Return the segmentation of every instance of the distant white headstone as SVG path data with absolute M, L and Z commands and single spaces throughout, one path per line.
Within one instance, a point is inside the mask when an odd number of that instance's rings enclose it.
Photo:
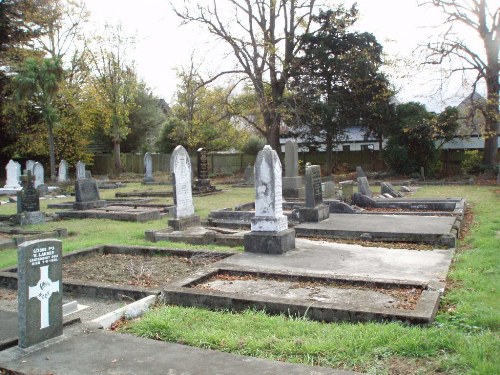
M 298 169 L 299 165 L 298 160 L 298 146 L 297 142 L 292 140 L 288 140 L 285 144 L 285 177 L 294 177 L 298 176 Z
M 58 182 L 63 183 L 61 182 L 66 182 L 68 179 L 68 170 L 69 166 L 67 162 L 63 159 L 64 160 L 61 160 L 59 164 L 58 177 Z
M 144 156 L 144 160 L 145 174 L 144 179 L 147 180 L 152 180 L 153 178 L 153 165 L 152 156 L 150 152 L 146 152 Z
M 258 231 L 278 232 L 288 229 L 287 217 L 283 214 L 282 201 L 282 170 L 281 163 L 277 154 L 268 144 L 258 154 L 255 165 L 255 185 L 256 191 L 255 216 L 251 221 L 251 232 Z
M 34 187 L 36 188 L 39 186 L 44 184 L 44 168 L 42 164 L 38 162 L 36 162 L 33 168 L 33 173 L 35 178 Z
M 85 163 L 78 161 L 76 164 L 76 178 L 77 180 L 84 179 L 86 178 L 85 173 Z
M 177 219 L 194 215 L 194 208 L 192 196 L 192 170 L 190 158 L 187 152 L 183 146 L 179 145 L 175 149 L 172 154 L 170 162 L 170 168 L 173 178 L 175 213 L 174 217 Z
M 21 165 L 15 161 L 11 160 L 10 160 L 8 164 L 6 166 L 6 177 L 7 175 L 6 183 L 4 187 L 4 188 L 9 189 L 16 189 L 21 187 L 21 186 L 19 182 L 21 174 Z
M 26 170 L 31 171 L 29 172 L 33 173 L 33 169 L 35 164 L 35 161 L 31 160 L 27 160 L 29 161 L 26 161 Z

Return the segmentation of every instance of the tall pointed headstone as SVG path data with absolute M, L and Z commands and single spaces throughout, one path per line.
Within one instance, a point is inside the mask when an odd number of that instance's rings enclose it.
M 33 175 L 33 168 L 35 164 L 35 161 L 31 160 L 27 160 L 26 163 L 26 170 L 30 171 Z
M 57 179 L 59 183 L 62 183 L 67 182 L 68 178 L 68 174 L 69 164 L 63 159 L 59 162 L 58 177 Z
M 144 164 L 145 174 L 143 180 L 144 183 L 150 183 L 154 182 L 153 173 L 153 164 L 152 155 L 150 152 L 146 152 L 144 156 Z
M 84 162 L 78 161 L 76 164 L 75 169 L 76 167 L 76 178 L 77 180 L 86 179 L 85 168 L 86 166 Z
M 33 167 L 33 174 L 35 178 L 34 185 L 35 188 L 38 188 L 39 186 L 44 184 L 44 168 L 42 164 L 36 161 Z
M 6 189 L 20 189 L 21 187 L 20 182 L 21 170 L 21 166 L 18 162 L 14 161 L 11 159 L 6 166 L 6 183 L 4 187 Z
M 255 188 L 256 192 L 255 211 L 255 216 L 251 220 L 251 232 L 244 235 L 244 245 L 245 251 L 275 254 L 281 254 L 291 249 L 295 248 L 295 231 L 288 228 L 288 222 L 287 217 L 283 214 L 282 185 L 282 172 L 281 163 L 277 154 L 268 144 L 258 154 L 255 165 Z
M 293 140 L 288 140 L 285 144 L 285 175 L 283 178 L 283 196 L 286 198 L 299 198 L 304 196 L 303 178 L 299 174 L 298 146 L 297 142 Z

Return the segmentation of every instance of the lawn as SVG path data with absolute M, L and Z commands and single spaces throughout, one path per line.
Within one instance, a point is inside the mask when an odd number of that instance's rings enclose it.
M 162 306 L 151 311 L 141 318 L 128 324 L 123 330 L 141 336 L 246 355 L 376 374 L 500 374 L 500 213 L 500 190 L 494 187 L 466 186 L 422 187 L 415 196 L 466 197 L 474 213 L 474 221 L 466 238 L 460 240 L 456 257 L 449 275 L 449 288 L 444 297 L 435 323 L 429 326 L 417 327 L 396 323 L 333 323 L 327 324 L 284 316 L 269 316 L 259 311 L 247 311 L 243 313 L 217 312 L 202 309 Z

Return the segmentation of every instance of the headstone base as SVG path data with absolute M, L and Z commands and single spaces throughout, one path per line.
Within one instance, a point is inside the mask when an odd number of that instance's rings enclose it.
M 22 226 L 36 224 L 45 223 L 46 219 L 45 213 L 40 211 L 36 211 L 32 212 L 23 212 L 18 214 L 14 216 L 15 218 L 15 222 Z
M 249 232 L 244 235 L 244 250 L 248 252 L 271 254 L 282 254 L 295 248 L 295 229 L 287 229 L 279 232 Z
M 275 232 L 279 232 L 284 230 L 288 228 L 288 220 L 286 216 L 276 217 L 267 217 L 255 216 L 251 218 L 251 230 L 254 231 Z
M 313 208 L 304 207 L 299 209 L 299 218 L 300 222 L 319 222 L 325 220 L 329 218 L 329 210 L 330 212 L 329 206 L 324 204 L 320 204 Z
M 351 206 L 344 202 L 336 200 L 331 200 L 333 201 L 329 201 L 330 213 L 343 213 L 352 214 L 356 213 L 356 210 L 351 207 Z
M 212 192 L 216 191 L 216 187 L 212 185 L 211 184 L 211 180 L 209 179 L 197 179 L 194 184 L 193 191 L 199 193 Z
M 106 201 L 104 200 L 96 200 L 98 201 L 80 202 L 74 202 L 72 207 L 76 210 L 85 210 L 97 208 L 106 207 Z
M 191 227 L 194 227 L 201 226 L 201 221 L 200 216 L 196 215 L 192 215 L 192 216 L 183 217 L 178 219 L 169 219 L 168 221 L 168 225 L 173 228 L 174 231 L 181 231 Z

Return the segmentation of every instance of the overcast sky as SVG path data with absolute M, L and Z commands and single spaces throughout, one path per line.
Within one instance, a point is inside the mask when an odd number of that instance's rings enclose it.
M 188 65 L 193 51 L 197 60 L 204 62 L 203 67 L 208 71 L 216 72 L 219 67 L 221 56 L 209 35 L 194 25 L 180 26 L 180 21 L 171 8 L 168 0 L 85 0 L 91 13 L 92 28 L 96 29 L 105 22 L 121 22 L 127 32 L 137 36 L 137 43 L 132 54 L 139 74 L 155 92 L 159 96 L 170 102 L 176 88 L 175 68 Z M 418 44 L 435 31 L 428 26 L 442 23 L 443 17 L 434 8 L 418 7 L 416 0 L 357 0 L 360 18 L 356 25 L 357 29 L 373 33 L 390 59 L 415 57 L 414 51 Z M 439 111 L 446 105 L 457 105 L 467 94 L 459 90 L 459 86 L 450 87 L 444 95 L 431 96 L 439 83 L 439 71 L 435 68 L 431 71 L 421 68 L 414 62 L 408 75 L 402 78 L 400 72 L 393 73 L 393 81 L 399 90 L 397 97 L 401 102 L 416 101 L 424 103 L 429 110 Z M 354 1 L 345 1 L 348 5 Z

